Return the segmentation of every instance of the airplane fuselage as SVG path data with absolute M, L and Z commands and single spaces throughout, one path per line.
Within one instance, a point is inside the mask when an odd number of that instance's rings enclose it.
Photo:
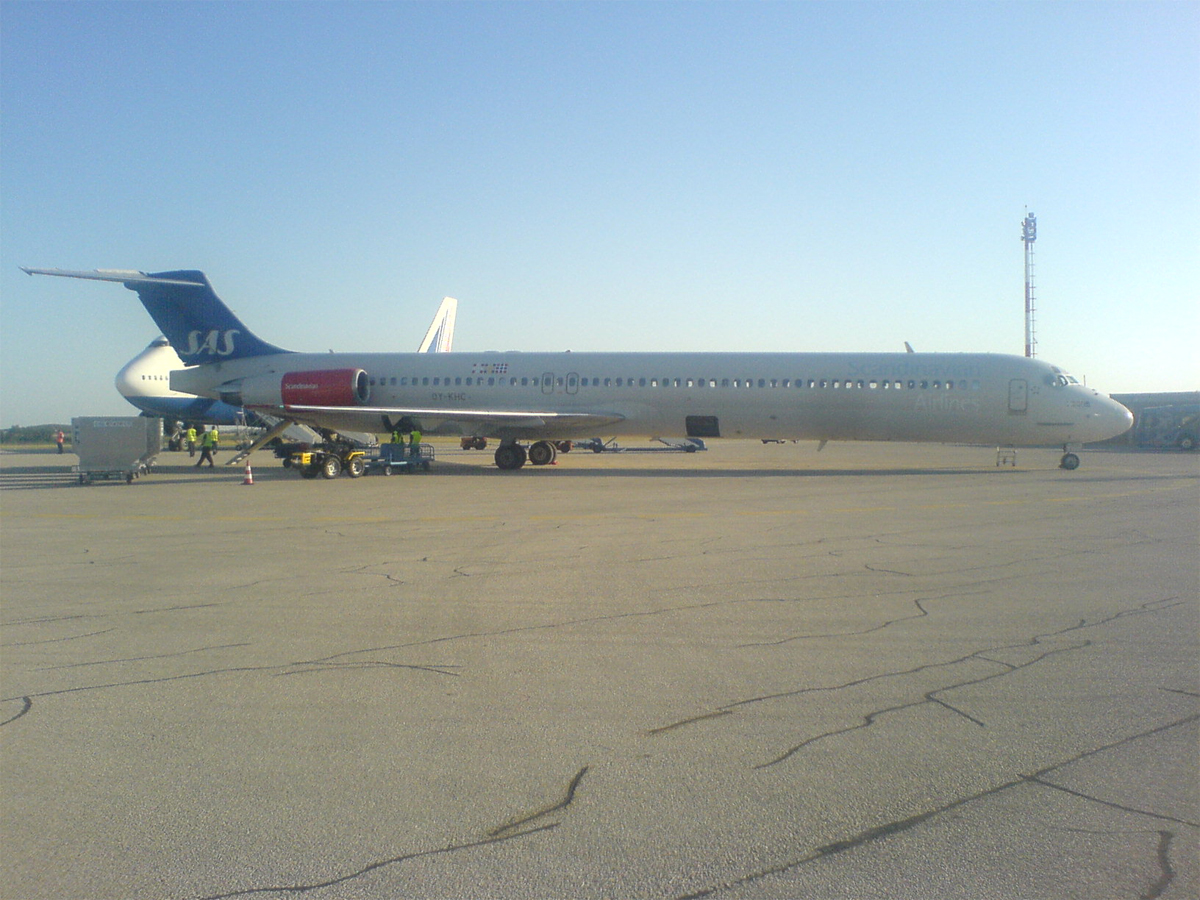
M 1129 411 L 1046 362 L 1016 356 L 966 353 L 489 353 L 438 354 L 342 353 L 289 353 L 212 363 L 171 373 L 171 389 L 234 402 L 335 429 L 389 431 L 388 410 L 409 409 L 426 429 L 456 419 L 465 432 L 510 439 L 558 439 L 589 434 L 882 441 L 950 441 L 1027 446 L 1075 444 L 1110 437 L 1129 428 Z M 284 398 L 288 376 L 332 371 L 362 373 L 367 387 L 336 408 L 307 409 Z M 506 422 L 497 411 L 522 411 L 530 417 Z

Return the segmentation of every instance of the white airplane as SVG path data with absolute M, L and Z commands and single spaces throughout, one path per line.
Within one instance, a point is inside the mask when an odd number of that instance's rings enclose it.
M 173 421 L 194 422 L 223 425 L 235 425 L 245 421 L 244 410 L 217 399 L 204 398 L 170 388 L 170 371 L 184 369 L 184 364 L 165 336 L 159 335 L 141 352 L 122 367 L 115 377 L 116 388 L 131 404 L 146 413 Z M 418 353 L 451 352 L 456 319 L 457 299 L 444 297 L 418 349 Z
M 444 422 L 457 423 L 467 434 L 499 439 L 495 465 L 507 470 L 554 461 L 554 441 L 598 434 L 670 437 L 956 442 L 1011 446 L 1062 446 L 1061 467 L 1078 467 L 1077 446 L 1122 434 L 1133 424 L 1130 411 L 1045 361 L 1001 354 L 875 353 L 308 353 L 283 350 L 256 337 L 217 296 L 202 271 L 147 273 L 123 270 L 73 271 L 23 268 L 29 273 L 122 283 L 135 292 L 187 367 L 170 373 L 170 389 L 337 431 L 388 432 L 407 425 L 429 430 Z

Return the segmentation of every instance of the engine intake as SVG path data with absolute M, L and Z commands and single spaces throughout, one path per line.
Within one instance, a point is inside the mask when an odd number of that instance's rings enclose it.
M 365 405 L 371 396 L 368 374 L 361 368 L 288 373 L 283 376 L 280 387 L 280 395 L 284 405 L 341 406 Z
M 370 398 L 370 383 L 367 373 L 361 369 L 330 369 L 286 373 L 282 376 L 268 375 L 250 377 L 222 386 L 220 393 L 221 400 L 235 406 L 252 407 L 309 406 L 349 407 L 367 404 Z

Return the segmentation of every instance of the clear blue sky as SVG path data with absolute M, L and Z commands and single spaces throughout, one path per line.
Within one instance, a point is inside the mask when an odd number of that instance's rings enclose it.
M 1038 353 L 1107 392 L 1200 389 L 1200 5 L 1193 3 L 105 3 L 3 2 L 0 15 L 0 425 L 66 421 L 73 415 L 132 414 L 111 379 L 158 332 L 132 293 L 116 285 L 27 277 L 16 267 L 204 269 L 221 295 L 262 338 L 296 350 L 414 350 L 443 294 L 460 298 L 456 350 L 856 350 L 1023 351 L 1023 264 L 1020 224 L 1027 208 L 1037 213 Z

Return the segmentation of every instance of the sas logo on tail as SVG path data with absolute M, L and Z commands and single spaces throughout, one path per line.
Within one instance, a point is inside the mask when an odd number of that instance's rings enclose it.
M 202 354 L 225 357 L 230 355 L 234 352 L 235 346 L 234 335 L 239 334 L 241 330 L 232 329 L 224 331 L 211 330 L 201 339 L 202 332 L 196 329 L 188 333 L 188 344 L 183 355 L 188 356 L 194 356 Z

